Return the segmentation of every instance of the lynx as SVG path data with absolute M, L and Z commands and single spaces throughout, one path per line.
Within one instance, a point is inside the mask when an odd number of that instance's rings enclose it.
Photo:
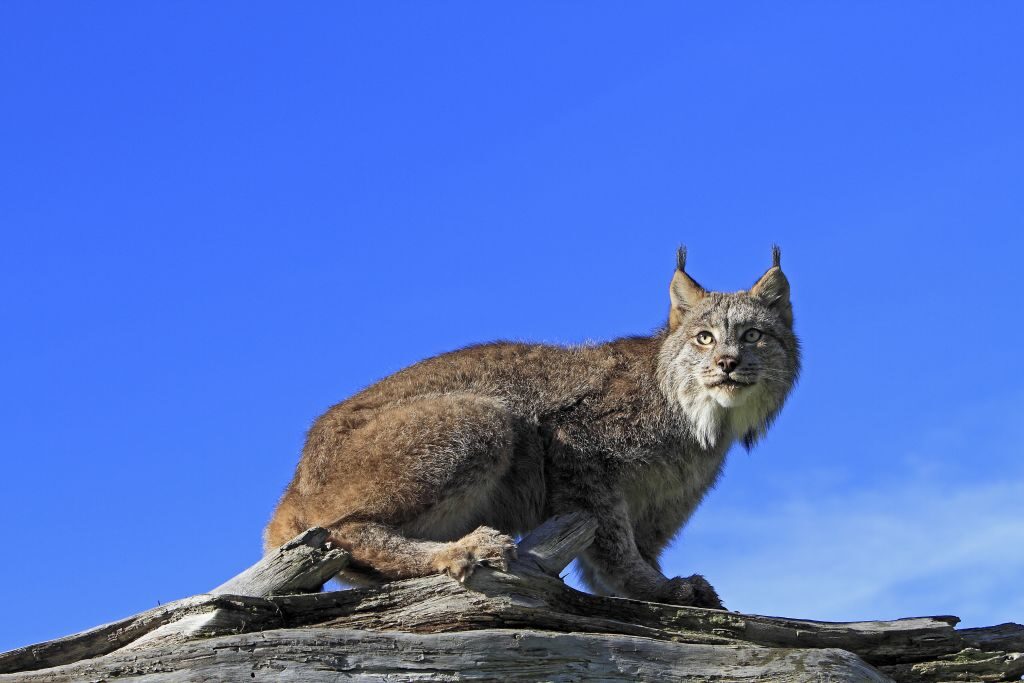
M 599 522 L 595 540 L 579 559 L 581 580 L 595 593 L 676 604 L 722 608 L 718 595 L 702 576 L 667 578 L 659 569 L 659 556 L 719 477 L 727 451 L 737 440 L 749 449 L 768 430 L 797 378 L 800 362 L 787 281 L 775 246 L 772 265 L 749 290 L 732 293 L 708 292 L 686 273 L 686 248 L 680 247 L 671 284 L 668 322 L 652 335 L 622 338 L 603 344 L 570 347 L 504 342 L 476 345 L 421 361 L 380 381 L 327 410 L 310 428 L 300 463 L 264 534 L 268 552 L 314 524 L 328 528 L 333 542 L 351 552 L 352 562 L 339 578 L 350 583 L 367 584 L 444 572 L 463 581 L 479 566 L 505 568 L 515 552 L 514 536 L 532 529 L 550 515 L 585 510 Z

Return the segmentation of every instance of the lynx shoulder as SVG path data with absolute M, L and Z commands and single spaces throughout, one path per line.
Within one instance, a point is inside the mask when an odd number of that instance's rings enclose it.
M 766 433 L 796 380 L 800 364 L 788 283 L 775 248 L 772 265 L 750 289 L 729 293 L 707 291 L 686 273 L 686 252 L 681 247 L 669 289 L 668 323 L 652 336 L 618 339 L 604 344 L 575 347 L 501 342 L 474 346 L 424 360 L 386 378 L 327 410 L 310 429 L 300 462 L 266 530 L 265 547 L 270 551 L 311 525 L 328 527 L 335 542 L 352 553 L 353 561 L 339 578 L 350 583 L 371 583 L 443 572 L 462 581 L 479 565 L 505 566 L 516 550 L 513 538 L 555 514 L 583 509 L 599 521 L 595 541 L 580 560 L 582 578 L 595 592 L 687 605 L 721 607 L 716 591 L 700 576 L 666 578 L 657 565 L 661 551 L 685 523 L 719 475 L 727 451 L 737 440 L 749 448 Z

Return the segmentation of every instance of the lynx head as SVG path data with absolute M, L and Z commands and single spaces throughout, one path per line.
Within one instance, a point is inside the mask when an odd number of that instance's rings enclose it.
M 707 291 L 685 272 L 686 250 L 680 246 L 677 259 L 677 268 L 670 285 L 671 306 L 668 326 L 659 359 L 659 379 L 667 397 L 681 408 L 692 436 L 703 448 L 711 448 L 722 442 L 740 438 L 748 449 L 763 435 L 782 406 L 799 373 L 799 343 L 794 333 L 788 281 L 781 268 L 779 247 L 773 248 L 773 265 L 749 290 L 727 293 Z

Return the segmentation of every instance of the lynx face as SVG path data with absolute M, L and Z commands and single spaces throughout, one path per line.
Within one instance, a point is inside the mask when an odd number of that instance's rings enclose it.
M 792 382 L 792 370 L 788 365 L 782 338 L 793 335 L 771 310 L 748 295 L 714 293 L 705 298 L 706 303 L 693 312 L 680 332 L 688 337 L 676 361 L 685 364 L 700 386 L 723 408 L 734 408 L 777 395 L 780 403 Z
M 672 308 L 669 331 L 661 351 L 660 375 L 663 391 L 682 408 L 694 439 L 708 449 L 724 439 L 742 438 L 748 448 L 764 433 L 781 407 L 799 372 L 799 344 L 793 332 L 788 283 L 776 260 L 775 265 L 748 291 L 733 293 L 707 292 L 688 276 L 683 268 L 685 255 L 680 254 L 680 264 L 671 286 Z

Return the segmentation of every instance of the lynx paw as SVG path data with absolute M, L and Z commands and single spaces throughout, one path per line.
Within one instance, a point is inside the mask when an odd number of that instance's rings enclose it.
M 725 609 L 716 591 L 703 576 L 695 574 L 689 577 L 676 577 L 669 580 L 669 586 L 663 601 L 670 604 L 723 610 Z
M 516 544 L 512 538 L 488 527 L 479 527 L 474 531 L 460 539 L 449 544 L 434 556 L 433 563 L 438 572 L 447 573 L 461 582 L 465 582 L 477 566 L 487 566 L 504 571 L 508 569 L 508 563 L 516 557 Z

